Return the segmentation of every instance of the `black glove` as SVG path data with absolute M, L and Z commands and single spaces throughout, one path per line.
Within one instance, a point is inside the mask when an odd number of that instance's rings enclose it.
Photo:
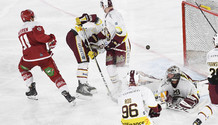
M 208 76 L 208 80 L 210 84 L 214 85 L 218 85 L 218 75 L 213 75 L 210 79 Z

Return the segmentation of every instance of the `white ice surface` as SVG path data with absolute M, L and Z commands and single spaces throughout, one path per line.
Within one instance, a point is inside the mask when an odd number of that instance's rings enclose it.
M 55 34 L 58 42 L 57 47 L 53 50 L 54 54 L 53 58 L 57 65 L 70 90 L 71 94 L 74 95 L 77 85 L 76 73 L 77 65 L 74 55 L 67 45 L 65 40 L 67 32 L 75 25 L 75 16 L 79 16 L 85 12 L 91 14 L 96 13 L 102 18 L 104 14 L 100 6 L 99 0 L 4 0 L 0 0 L 0 7 L 0 67 L 0 122 L 1 125 L 87 125 L 120 125 L 120 119 L 119 108 L 117 104 L 111 101 L 107 95 L 107 91 L 94 61 L 90 63 L 90 69 L 89 78 L 90 84 L 94 86 L 98 89 L 98 93 L 90 101 L 78 100 L 76 107 L 71 107 L 62 96 L 56 87 L 42 71 L 37 67 L 31 70 L 34 76 L 34 80 L 37 84 L 37 88 L 39 100 L 37 101 L 28 100 L 25 95 L 26 87 L 18 70 L 17 66 L 22 55 L 22 49 L 17 37 L 19 29 L 23 23 L 20 17 L 20 12 L 25 9 L 32 9 L 35 13 L 37 21 L 41 22 L 45 29 L 46 33 L 51 33 Z M 171 65 L 175 64 L 179 66 L 195 79 L 203 79 L 205 78 L 197 73 L 198 69 L 192 69 L 183 67 L 182 28 L 181 0 L 114 0 L 113 4 L 115 8 L 122 13 L 129 32 L 130 39 L 132 43 L 132 48 L 130 64 L 130 68 L 140 70 L 159 78 L 164 77 L 165 70 Z M 191 125 L 198 112 L 190 113 L 190 114 L 181 112 L 171 111 L 163 109 L 160 117 L 154 120 L 157 125 Z M 107 73 L 105 65 L 105 53 L 97 57 L 103 73 L 110 88 L 111 85 Z M 207 125 L 217 125 L 216 114 L 208 120 Z M 152 48 L 146 51 L 145 47 L 148 43 Z M 202 91 L 207 94 L 207 88 L 203 85 Z

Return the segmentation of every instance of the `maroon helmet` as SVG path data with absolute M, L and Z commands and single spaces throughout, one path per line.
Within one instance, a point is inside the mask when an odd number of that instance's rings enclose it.
M 129 86 L 137 86 L 138 82 L 138 74 L 135 70 L 131 70 L 128 74 L 129 74 L 129 78 L 128 81 L 129 79 L 128 83 L 129 81 Z
M 21 18 L 23 22 L 30 21 L 32 17 L 33 19 L 34 17 L 34 12 L 32 10 L 28 9 L 21 12 Z

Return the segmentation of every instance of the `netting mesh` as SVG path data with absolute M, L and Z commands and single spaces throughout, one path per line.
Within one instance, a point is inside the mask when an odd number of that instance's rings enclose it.
M 183 17 L 185 20 L 185 34 L 186 41 L 184 41 L 186 45 L 186 61 L 185 63 L 189 65 L 196 64 L 201 64 L 205 63 L 206 59 L 206 56 L 207 52 L 213 48 L 214 48 L 214 46 L 212 40 L 215 33 L 199 9 L 192 6 L 188 4 L 185 4 L 184 7 L 185 17 Z M 200 5 L 205 5 L 209 6 L 213 10 L 209 10 L 215 14 L 207 13 L 209 12 L 204 11 L 204 13 L 210 22 L 216 30 L 217 32 L 218 30 L 218 18 L 215 13 L 215 9 L 214 11 L 212 8 L 216 9 L 217 8 L 213 6 L 216 4 L 211 5 L 211 1 L 208 0 L 206 5 L 204 0 L 202 4 L 200 0 L 199 1 L 195 1 Z M 196 4 L 192 1 L 194 0 L 188 0 L 188 2 L 192 2 L 192 4 L 196 6 Z

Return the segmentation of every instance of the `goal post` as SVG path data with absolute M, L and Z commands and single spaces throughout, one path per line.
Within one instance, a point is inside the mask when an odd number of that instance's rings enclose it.
M 185 66 L 202 65 L 206 65 L 206 56 L 207 52 L 211 50 L 214 46 L 212 40 L 215 33 L 213 29 L 208 22 L 196 4 L 194 0 L 187 0 L 182 2 L 182 10 L 183 40 L 183 46 L 184 64 Z M 212 25 L 217 32 L 218 30 L 218 5 L 216 1 L 212 0 L 196 0 L 196 1 L 201 8 L 201 9 Z

